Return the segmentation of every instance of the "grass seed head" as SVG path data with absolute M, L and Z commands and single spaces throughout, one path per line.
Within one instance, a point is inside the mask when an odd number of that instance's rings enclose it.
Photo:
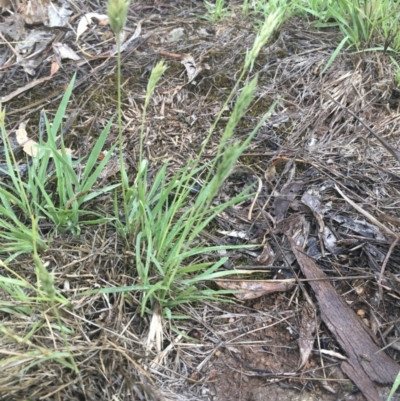
M 108 0 L 107 11 L 111 27 L 115 34 L 117 35 L 121 32 L 125 25 L 127 20 L 127 14 L 130 2 L 125 0 Z

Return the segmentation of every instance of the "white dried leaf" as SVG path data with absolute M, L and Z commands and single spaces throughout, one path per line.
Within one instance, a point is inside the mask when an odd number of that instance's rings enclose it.
M 95 18 L 99 21 L 98 24 L 102 26 L 107 25 L 109 20 L 107 15 L 95 13 L 86 13 L 80 20 L 78 24 L 77 31 L 76 42 L 82 34 L 87 30 L 89 25 L 93 22 L 92 19 Z
M 82 58 L 74 52 L 68 45 L 58 42 L 53 44 L 53 48 L 58 57 L 62 59 L 80 60 Z
M 32 157 L 36 157 L 39 153 L 40 149 L 39 144 L 35 141 L 29 138 L 26 129 L 25 130 L 26 125 L 25 123 L 21 123 L 18 130 L 16 132 L 16 139 L 18 143 L 23 149 L 23 151 Z M 67 148 L 65 150 L 66 153 L 70 154 L 72 153 L 71 149 Z M 61 150 L 58 150 L 58 153 L 62 154 Z
M 248 232 L 244 231 L 239 231 L 235 230 L 229 231 L 221 230 L 217 230 L 217 232 L 223 235 L 224 235 L 236 238 L 245 239 L 249 239 L 249 235 Z
M 196 63 L 193 57 L 189 55 L 184 55 L 182 58 L 181 63 L 185 66 L 188 76 L 188 83 L 192 82 L 194 78 L 198 75 L 201 70 L 201 67 L 196 65 Z
M 33 157 L 37 156 L 37 155 L 39 151 L 38 143 L 28 138 L 28 137 L 27 133 L 25 129 L 26 125 L 25 123 L 21 123 L 18 130 L 16 132 L 16 138 L 19 145 L 23 147 L 24 152 Z
M 72 13 L 72 10 L 68 8 L 68 4 L 67 2 L 63 2 L 60 8 L 57 7 L 52 3 L 49 4 L 48 9 L 49 27 L 63 27 L 67 25 L 69 18 Z

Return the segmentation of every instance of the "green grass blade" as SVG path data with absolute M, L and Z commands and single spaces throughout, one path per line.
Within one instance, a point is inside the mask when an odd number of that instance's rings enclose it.
M 96 140 L 95 146 L 93 148 L 87 161 L 83 174 L 83 182 L 89 179 L 89 175 L 97 161 L 99 155 L 102 150 L 110 130 L 112 123 L 112 118 L 109 121 L 102 131 L 100 135 Z M 110 157 L 113 151 L 109 151 L 106 156 L 107 157 L 110 152 Z M 116 147 L 114 145 L 113 149 Z
M 327 71 L 334 61 L 342 49 L 344 45 L 345 45 L 349 38 L 349 36 L 344 37 L 333 53 L 329 59 L 323 70 L 321 71 L 320 76 L 321 76 Z
M 75 73 L 72 78 L 62 99 L 55 116 L 54 119 L 53 123 L 50 128 L 48 132 L 50 137 L 51 135 L 54 140 L 56 138 L 57 134 L 58 131 L 62 123 L 63 118 L 66 114 L 66 110 L 68 105 L 69 100 L 71 96 L 75 81 L 76 77 L 76 73 Z
M 387 401 L 390 401 L 394 394 L 396 392 L 400 385 L 400 372 L 399 372 L 396 378 L 389 395 Z

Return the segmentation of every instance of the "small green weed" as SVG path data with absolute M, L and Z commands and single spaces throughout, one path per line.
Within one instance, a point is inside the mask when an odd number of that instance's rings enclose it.
M 209 14 L 205 16 L 201 16 L 201 18 L 206 19 L 214 23 L 215 22 L 223 18 L 226 14 L 227 10 L 225 7 L 225 1 L 223 0 L 216 0 L 215 3 L 210 2 L 206 0 L 204 0 L 204 4 L 208 13 Z

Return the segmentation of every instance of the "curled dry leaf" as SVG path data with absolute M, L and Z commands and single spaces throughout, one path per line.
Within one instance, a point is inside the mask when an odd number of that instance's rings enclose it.
M 32 157 L 36 157 L 38 154 L 40 150 L 39 144 L 35 141 L 29 138 L 26 129 L 25 130 L 26 125 L 25 123 L 21 123 L 18 130 L 16 132 L 16 139 L 18 143 L 23 149 L 23 151 Z M 71 149 L 67 148 L 65 150 L 66 153 L 70 154 L 72 153 Z M 59 151 L 57 152 L 61 154 L 61 150 L 57 150 Z
M 299 332 L 299 338 L 300 358 L 299 369 L 303 368 L 306 364 L 308 360 L 311 353 L 313 347 L 316 328 L 316 311 L 314 306 L 306 302 L 303 307 L 301 324 Z
M 192 82 L 194 78 L 198 75 L 201 70 L 201 67 L 196 65 L 196 63 L 194 59 L 191 55 L 183 55 L 181 62 L 185 67 L 188 75 L 188 83 Z
M 301 199 L 302 203 L 308 206 L 312 212 L 318 223 L 319 228 L 319 232 L 322 233 L 322 238 L 326 247 L 330 252 L 334 254 L 338 252 L 336 245 L 337 240 L 336 237 L 329 227 L 325 226 L 323 219 L 326 211 L 330 209 L 331 205 L 330 203 L 323 205 L 321 196 L 320 191 L 316 188 L 312 187 L 306 191 L 303 195 Z
M 51 58 L 51 63 L 50 76 L 53 76 L 60 68 L 60 66 L 57 60 L 56 56 L 53 55 Z
M 53 48 L 55 52 L 60 59 L 64 59 L 79 60 L 82 58 L 74 52 L 67 44 L 63 44 L 63 43 L 58 42 L 53 44 Z
M 257 258 L 257 262 L 266 266 L 268 266 L 272 265 L 275 259 L 275 254 L 273 250 L 268 242 L 267 241 L 264 245 L 264 247 L 262 252 Z
M 77 31 L 76 41 L 78 41 L 79 37 L 87 30 L 89 25 L 93 22 L 92 19 L 95 18 L 98 20 L 98 25 L 103 26 L 107 25 L 109 23 L 108 16 L 103 14 L 93 13 L 86 13 L 80 20 L 78 24 Z
M 156 302 L 153 308 L 153 314 L 147 339 L 146 344 L 146 348 L 150 351 L 154 345 L 159 353 L 162 349 L 163 334 L 162 327 L 162 312 L 160 304 Z
M 319 227 L 319 231 L 322 232 L 325 226 L 323 220 L 323 216 L 325 212 L 322 206 L 321 201 L 321 196 L 317 189 L 313 188 L 309 188 L 302 196 L 301 201 L 310 208 L 314 215 L 318 223 Z
M 293 288 L 295 284 L 295 279 L 290 279 L 288 280 L 259 280 L 255 281 L 237 280 L 215 280 L 215 283 L 221 288 L 228 290 L 237 291 L 241 291 L 233 295 L 240 300 L 245 300 L 254 299 L 270 293 L 278 292 L 287 291 Z
M 124 52 L 129 47 L 131 43 L 134 43 L 134 40 L 140 37 L 141 33 L 141 28 L 142 20 L 137 23 L 137 25 L 135 31 L 129 38 L 125 40 L 126 35 L 126 31 L 122 30 L 120 34 L 120 38 L 121 48 L 120 47 L 121 52 Z M 116 46 L 110 51 L 110 55 L 116 55 L 118 51 L 118 47 Z
M 349 359 L 345 356 L 337 352 L 329 350 L 321 349 L 318 351 L 322 354 L 336 358 L 342 360 L 346 360 Z
M 27 133 L 25 129 L 26 125 L 25 123 L 21 123 L 18 130 L 16 132 L 16 138 L 19 145 L 23 148 L 24 152 L 33 157 L 37 156 L 37 155 L 39 151 L 38 143 L 28 138 L 28 137 Z

